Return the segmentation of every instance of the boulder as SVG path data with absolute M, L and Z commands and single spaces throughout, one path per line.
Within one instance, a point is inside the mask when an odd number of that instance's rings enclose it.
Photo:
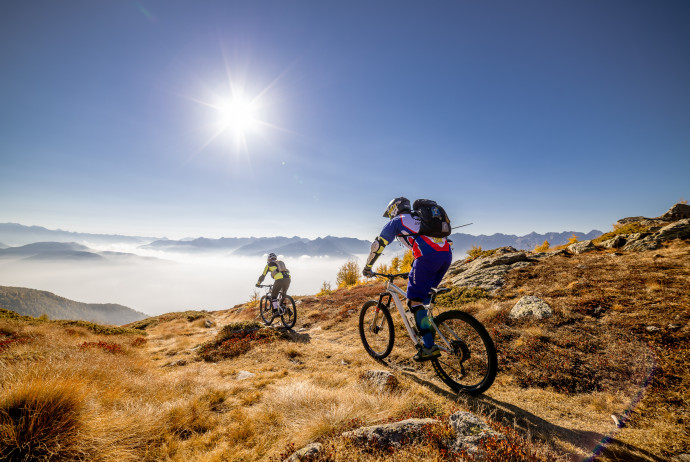
M 668 241 L 676 239 L 690 239 L 690 219 L 684 219 L 670 223 L 657 231 L 651 234 L 637 234 L 627 236 L 627 242 L 623 249 L 633 251 L 655 250 L 661 247 L 662 243 Z
M 244 371 L 239 371 L 236 377 L 236 380 L 244 380 L 255 376 L 255 374 L 248 371 L 246 371 L 242 370 Z
M 381 447 L 400 446 L 403 442 L 416 440 L 421 437 L 422 430 L 425 426 L 441 422 L 437 420 L 428 418 L 421 419 L 415 418 L 387 424 L 364 427 L 343 433 L 344 437 L 353 439 L 359 442 L 377 445 Z
M 518 251 L 511 247 L 497 248 L 493 255 L 478 258 L 469 262 L 461 260 L 457 261 L 452 264 L 443 280 L 441 285 L 464 287 L 479 287 L 491 292 L 498 290 L 503 284 L 505 275 L 513 269 L 524 267 L 533 264 L 534 260 L 530 259 L 524 251 Z
M 535 296 L 523 296 L 510 311 L 509 316 L 514 319 L 526 317 L 532 317 L 537 319 L 541 319 L 553 316 L 554 313 L 552 308 L 547 303 Z
M 456 439 L 452 446 L 452 450 L 456 452 L 463 450 L 476 455 L 480 450 L 480 443 L 487 438 L 492 438 L 505 439 L 503 435 L 491 429 L 484 421 L 474 414 L 467 412 L 457 412 L 450 416 L 449 421 L 450 425 L 456 433 Z
M 580 254 L 596 250 L 597 249 L 592 242 L 592 240 L 584 240 L 586 241 L 577 242 L 570 244 L 567 248 L 571 253 L 576 254 Z
M 283 462 L 296 462 L 316 460 L 318 456 L 322 449 L 322 443 L 312 443 L 295 452 L 288 458 Z
M 399 384 L 398 379 L 391 372 L 384 370 L 368 370 L 361 377 L 363 381 L 372 385 L 382 391 L 391 391 L 397 388 Z
M 670 221 L 674 221 L 686 219 L 690 219 L 690 205 L 681 203 L 677 203 L 672 207 L 663 215 L 658 218 L 660 219 Z
M 601 247 L 607 249 L 622 248 L 626 243 L 626 238 L 621 235 L 617 235 L 617 236 L 602 242 L 598 245 Z

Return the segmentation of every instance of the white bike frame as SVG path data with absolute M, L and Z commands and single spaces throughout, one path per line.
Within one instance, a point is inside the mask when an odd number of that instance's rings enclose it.
M 420 345 L 422 340 L 413 327 L 416 323 L 414 316 L 409 310 L 405 308 L 406 304 L 402 303 L 401 298 L 406 298 L 406 294 L 388 278 L 386 285 L 386 290 L 390 295 L 399 312 L 410 338 L 416 346 Z M 437 344 L 441 350 L 451 353 L 452 349 L 450 342 L 446 338 L 440 331 L 434 321 L 432 312 L 433 304 L 424 305 L 428 312 L 428 318 L 435 332 L 444 344 Z M 455 333 L 451 331 L 457 340 L 459 337 Z

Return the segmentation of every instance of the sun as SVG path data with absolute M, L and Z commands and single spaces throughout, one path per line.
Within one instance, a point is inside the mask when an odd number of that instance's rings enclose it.
M 241 96 L 235 96 L 219 102 L 216 107 L 218 112 L 218 123 L 221 131 L 229 131 L 238 136 L 242 136 L 249 132 L 257 130 L 259 122 L 256 102 L 247 100 Z

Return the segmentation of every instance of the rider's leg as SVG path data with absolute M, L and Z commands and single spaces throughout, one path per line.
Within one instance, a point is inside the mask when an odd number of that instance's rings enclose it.
M 423 308 L 423 304 L 430 304 L 430 297 L 429 292 L 432 287 L 437 287 L 443 278 L 452 260 L 452 256 L 450 252 L 434 252 L 432 253 L 418 257 L 413 263 L 409 278 L 407 294 L 411 309 L 415 316 L 415 321 L 422 337 L 423 343 L 425 348 L 431 348 L 434 344 L 434 333 L 431 329 L 431 324 L 429 320 L 427 310 Z
M 278 294 L 279 296 L 281 286 L 280 279 L 276 280 L 274 280 L 274 282 L 271 293 L 271 297 L 273 309 L 277 311 L 279 307 L 278 298 Z
M 434 337 L 433 333 L 430 329 L 430 324 L 427 311 L 423 306 L 424 301 L 428 298 L 428 294 L 433 282 L 432 276 L 435 276 L 435 267 L 433 259 L 422 256 L 414 260 L 408 281 L 407 293 L 408 303 L 415 316 L 415 320 L 425 348 L 431 348 L 434 344 Z

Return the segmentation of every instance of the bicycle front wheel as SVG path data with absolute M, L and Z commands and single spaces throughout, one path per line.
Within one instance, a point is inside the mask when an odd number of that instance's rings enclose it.
M 281 321 L 285 328 L 290 329 L 295 325 L 297 312 L 295 303 L 291 296 L 285 295 L 281 303 L 283 306 L 284 312 L 281 316 Z
M 493 384 L 497 371 L 497 358 L 495 346 L 489 334 L 481 323 L 473 317 L 465 312 L 453 310 L 440 314 L 434 320 L 440 332 L 450 344 L 450 352 L 442 349 L 441 356 L 431 361 L 434 371 L 443 382 L 456 392 L 462 392 L 474 395 L 484 392 Z M 440 337 L 437 332 L 436 337 L 436 343 L 440 346 L 448 348 Z
M 270 326 L 273 320 L 273 311 L 271 298 L 267 295 L 264 295 L 260 300 L 260 313 L 261 317 L 266 325 Z
M 369 355 L 376 359 L 382 359 L 388 356 L 393 348 L 394 340 L 394 328 L 392 319 L 390 313 L 386 307 L 379 304 L 377 301 L 372 300 L 365 303 L 361 310 L 359 320 L 359 331 L 362 343 Z

